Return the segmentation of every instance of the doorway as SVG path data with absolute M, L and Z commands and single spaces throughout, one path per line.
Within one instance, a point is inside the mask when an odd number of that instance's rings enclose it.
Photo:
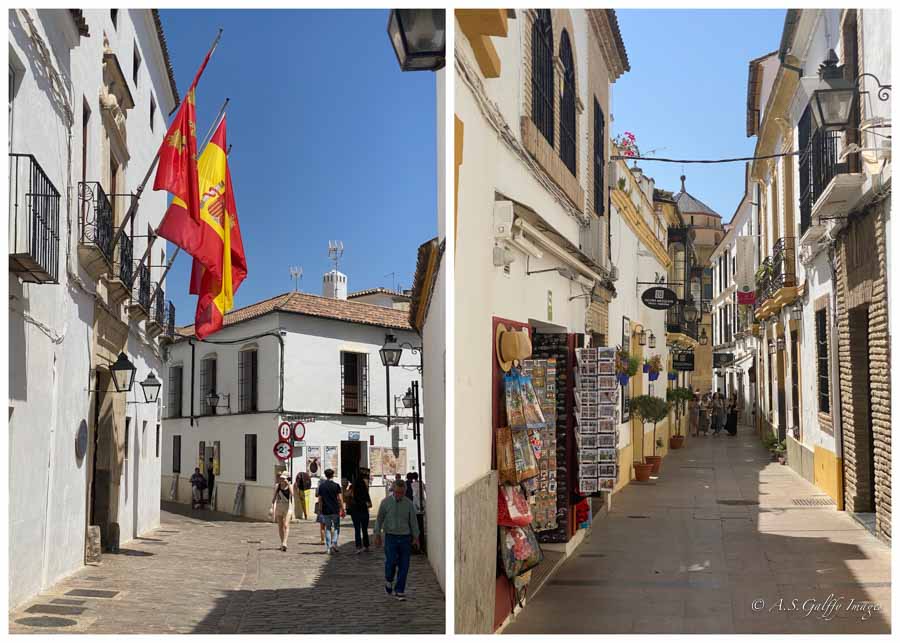
M 779 347 L 776 353 L 777 363 L 777 388 L 778 438 L 780 442 L 786 440 L 786 425 L 787 421 L 786 414 L 785 367 L 785 362 L 784 337 L 780 334 L 777 344 Z
M 368 452 L 363 441 L 355 440 L 340 441 L 340 477 L 342 480 L 347 479 L 352 485 L 356 482 L 359 475 L 359 469 L 368 467 Z
M 791 373 L 792 417 L 794 437 L 802 444 L 802 427 L 800 419 L 800 397 L 799 392 L 800 388 L 799 375 L 799 338 L 798 331 L 795 330 L 792 334 L 791 343 Z
M 92 468 L 90 491 L 89 525 L 99 526 L 102 548 L 106 551 L 117 551 L 120 539 L 118 518 L 119 476 L 121 465 L 117 439 L 115 397 L 111 376 L 108 370 L 98 368 L 96 382 Z
M 856 486 L 851 509 L 856 513 L 868 513 L 876 511 L 875 496 L 875 443 L 872 413 L 871 386 L 869 366 L 869 311 L 867 305 L 850 310 L 849 318 L 852 400 L 852 437 L 847 441 L 852 441 L 856 455 L 854 469 Z

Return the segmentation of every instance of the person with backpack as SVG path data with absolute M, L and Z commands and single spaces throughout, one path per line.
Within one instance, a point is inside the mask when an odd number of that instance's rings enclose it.
M 350 492 L 349 512 L 353 523 L 356 549 L 357 554 L 369 551 L 369 537 L 368 533 L 369 517 L 369 511 L 372 506 L 367 480 L 368 470 L 360 470 L 358 477 L 351 487 Z
M 199 467 L 195 467 L 195 473 L 191 476 L 190 480 L 192 487 L 192 509 L 202 508 L 203 504 L 203 492 L 207 485 L 205 477 L 202 474 Z
M 281 551 L 287 551 L 287 543 L 289 530 L 290 514 L 290 507 L 293 494 L 293 490 L 290 481 L 290 475 L 287 471 L 283 471 L 279 476 L 275 489 L 272 502 L 273 503 L 272 510 L 274 522 L 278 525 L 278 530 L 281 543 Z

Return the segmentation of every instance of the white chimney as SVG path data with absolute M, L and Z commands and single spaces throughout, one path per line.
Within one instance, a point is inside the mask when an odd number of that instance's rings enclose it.
M 323 296 L 329 298 L 346 300 L 348 292 L 347 280 L 347 276 L 333 268 L 323 276 Z

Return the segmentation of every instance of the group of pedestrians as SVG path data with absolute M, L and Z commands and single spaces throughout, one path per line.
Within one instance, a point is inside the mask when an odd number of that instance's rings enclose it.
M 385 591 L 399 600 L 405 600 L 406 583 L 413 546 L 418 548 L 423 530 L 424 493 L 415 489 L 420 485 L 407 484 L 399 475 L 388 489 L 388 494 L 379 506 L 373 531 L 375 547 L 385 547 Z M 320 526 L 320 538 L 326 554 L 337 554 L 341 520 L 349 513 L 353 523 L 356 554 L 371 551 L 368 530 L 372 503 L 369 491 L 369 470 L 361 469 L 355 481 L 341 485 L 334 481 L 334 471 L 327 468 L 315 491 L 316 501 L 315 508 L 316 520 Z M 296 496 L 295 516 L 306 518 L 306 491 L 311 488 L 311 480 L 305 471 L 298 474 L 293 485 L 287 471 L 279 475 L 272 499 L 272 518 L 277 525 L 282 551 L 287 551 L 292 499 Z M 419 474 L 411 473 L 406 478 L 411 483 L 417 480 Z
M 215 485 L 215 481 L 214 460 L 210 458 L 207 469 L 207 474 L 205 477 L 198 466 L 194 472 L 190 479 L 192 490 L 192 509 L 202 509 L 204 504 L 208 504 L 211 510 L 213 507 L 213 496 Z M 204 495 L 207 496 L 204 502 Z
M 724 431 L 730 436 L 735 436 L 737 432 L 738 415 L 742 410 L 742 405 L 735 391 L 727 398 L 722 394 L 721 389 L 714 393 L 708 392 L 701 396 L 699 391 L 695 391 L 694 398 L 689 401 L 688 410 L 692 435 L 696 436 L 700 435 L 707 436 L 711 430 L 713 436 L 717 437 Z

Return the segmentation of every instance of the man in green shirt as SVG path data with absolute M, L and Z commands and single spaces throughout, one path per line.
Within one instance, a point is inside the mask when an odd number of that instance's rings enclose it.
M 394 594 L 398 600 L 405 601 L 405 589 L 409 566 L 412 545 L 419 546 L 419 529 L 415 507 L 405 494 L 407 484 L 402 479 L 394 483 L 391 493 L 380 504 L 374 529 L 375 545 L 380 547 L 382 543 L 381 533 L 385 533 L 385 590 L 388 595 Z

